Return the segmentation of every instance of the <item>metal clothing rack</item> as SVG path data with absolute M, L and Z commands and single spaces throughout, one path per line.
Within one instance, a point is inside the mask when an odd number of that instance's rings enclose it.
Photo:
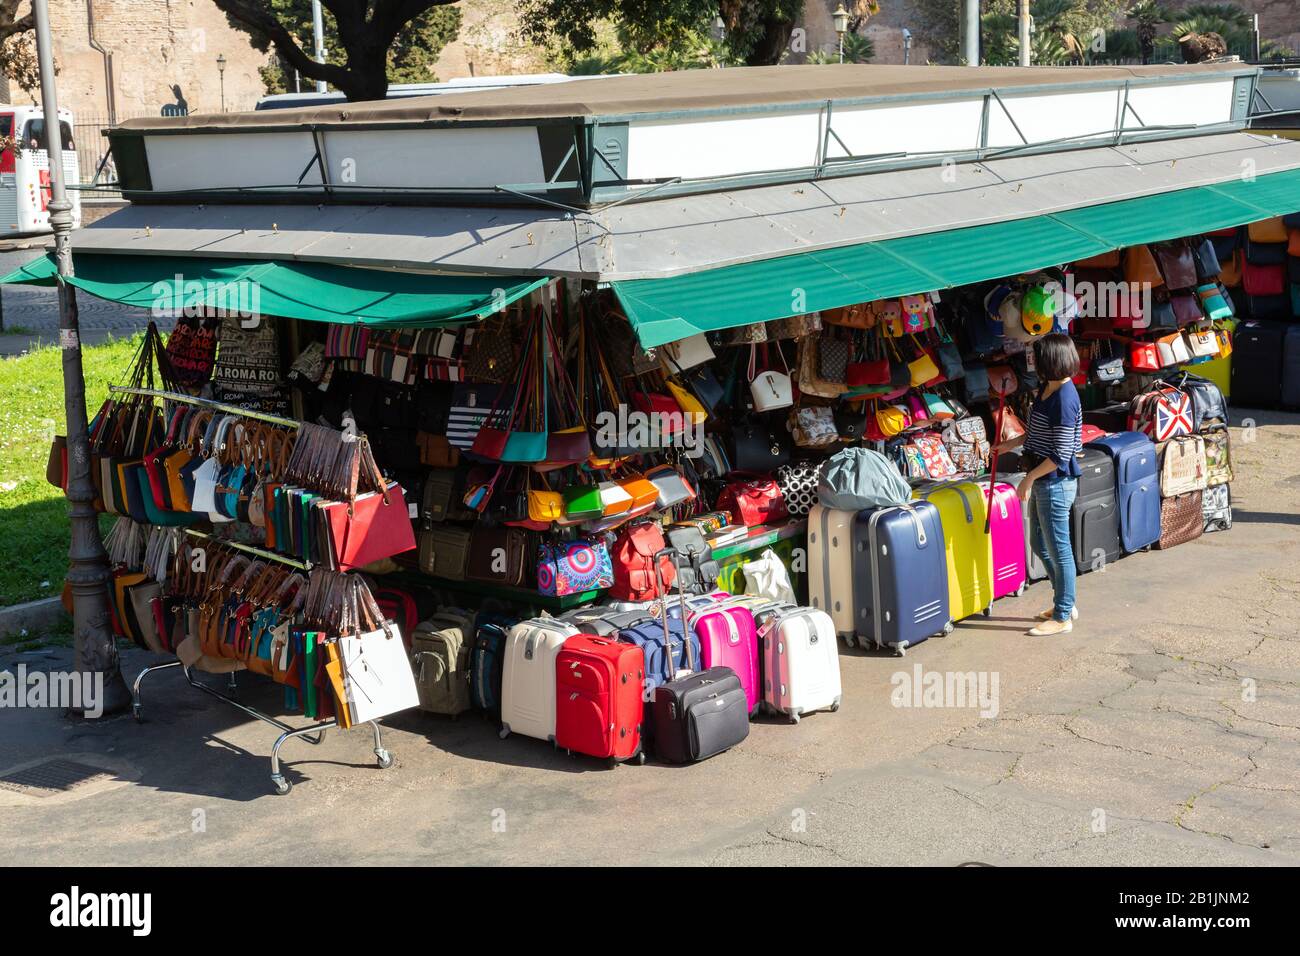
M 242 408 L 237 406 L 183 393 L 136 387 L 109 385 L 110 393 L 137 395 L 160 398 L 164 400 L 200 406 L 238 416 L 266 422 L 284 427 L 299 428 L 302 423 L 298 421 Z
M 282 731 L 273 745 L 270 758 L 272 783 L 277 793 L 281 795 L 290 793 L 293 784 L 281 773 L 279 753 L 282 746 L 291 738 L 300 738 L 313 745 L 323 743 L 327 729 L 338 727 L 337 718 L 332 718 L 297 729 L 235 698 L 237 690 L 234 672 L 230 673 L 226 693 L 219 691 L 195 679 L 192 668 L 183 664 L 179 659 L 147 666 L 138 674 L 132 685 L 133 715 L 137 722 L 143 722 L 141 694 L 141 685 L 145 677 L 154 672 L 180 667 L 190 686 Z M 379 768 L 388 770 L 393 764 L 392 754 L 383 746 L 380 726 L 376 720 L 370 720 L 374 741 L 374 752 Z
M 283 795 L 290 792 L 292 785 L 281 771 L 279 755 L 281 747 L 290 739 L 299 738 L 313 745 L 323 743 L 327 729 L 339 727 L 336 717 L 297 728 L 236 699 L 237 688 L 234 671 L 230 673 L 225 693 L 196 680 L 192 669 L 177 659 L 144 667 L 132 684 L 133 715 L 137 722 L 143 722 L 141 687 L 145 677 L 152 673 L 180 667 L 189 685 L 244 713 L 281 731 L 272 748 L 270 759 L 272 783 L 277 793 Z M 182 393 L 134 387 L 109 386 L 110 392 L 146 396 L 208 408 L 285 427 L 299 428 L 300 422 Z M 311 562 L 295 560 L 262 548 L 216 537 L 193 529 L 187 529 L 185 534 L 310 572 Z M 370 720 L 374 741 L 374 753 L 381 770 L 393 766 L 393 756 L 383 745 L 380 726 L 376 720 Z

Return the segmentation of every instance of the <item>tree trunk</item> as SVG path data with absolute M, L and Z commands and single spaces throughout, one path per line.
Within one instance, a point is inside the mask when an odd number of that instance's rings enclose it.
M 745 57 L 746 66 L 775 65 L 779 63 L 787 51 L 794 26 L 794 21 L 770 17 L 762 21 L 763 33 Z
M 387 62 L 388 47 L 358 46 L 347 49 L 347 79 L 337 81 L 336 85 L 351 102 L 378 100 L 385 99 L 388 87 Z

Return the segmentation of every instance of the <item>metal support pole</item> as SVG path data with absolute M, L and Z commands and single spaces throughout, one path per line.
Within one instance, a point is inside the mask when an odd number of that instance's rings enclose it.
M 74 274 L 70 238 L 73 205 L 67 197 L 51 37 L 48 0 L 33 0 L 33 7 L 50 180 L 50 222 L 53 231 L 60 319 L 60 342 L 65 400 L 70 538 L 68 579 L 73 600 L 74 640 L 74 669 L 80 673 L 103 675 L 102 713 L 109 714 L 125 709 L 132 699 L 120 672 L 120 663 L 110 622 L 108 587 L 110 567 L 98 528 L 98 519 L 94 506 L 95 489 L 91 479 L 88 428 L 76 298 L 74 288 L 66 281 Z
M 320 0 L 313 0 L 312 5 L 313 27 L 314 59 L 319 63 L 325 63 L 325 55 L 323 29 L 323 15 Z M 316 92 L 321 93 L 327 92 L 327 83 L 323 80 L 317 80 L 316 85 Z
M 1030 66 L 1032 59 L 1030 0 L 1018 0 L 1018 26 L 1019 66 Z
M 963 0 L 963 49 L 962 53 L 964 64 L 968 66 L 978 66 L 980 62 L 980 0 Z

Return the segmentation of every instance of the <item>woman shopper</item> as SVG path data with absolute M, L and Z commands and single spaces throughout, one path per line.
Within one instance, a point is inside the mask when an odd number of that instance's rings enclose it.
M 1078 614 L 1075 603 L 1076 587 L 1076 568 L 1071 540 L 1070 514 L 1077 490 L 1077 479 L 1081 472 L 1078 458 L 1081 453 L 1082 410 L 1079 396 L 1072 379 L 1079 370 L 1079 357 L 1073 341 L 1066 334 L 1052 333 L 1034 341 L 1035 372 L 1041 384 L 1030 412 L 1026 434 L 998 449 L 1005 450 L 1023 445 L 1022 455 L 1027 472 L 1016 491 L 1021 501 L 1031 501 L 1035 517 L 1032 545 L 1049 572 L 1054 592 L 1054 606 L 1038 615 L 1041 622 L 1027 633 L 1032 636 L 1049 636 L 1069 632 Z

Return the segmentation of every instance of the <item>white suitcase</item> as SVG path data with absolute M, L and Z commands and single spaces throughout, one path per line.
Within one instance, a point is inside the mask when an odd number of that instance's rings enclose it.
M 808 588 L 811 606 L 829 614 L 838 637 L 852 640 L 855 630 L 855 616 L 853 584 L 853 528 L 857 512 L 831 509 L 817 504 L 811 509 L 808 519 Z
M 763 668 L 763 702 L 769 712 L 785 714 L 796 724 L 802 715 L 821 710 L 838 711 L 841 702 L 842 688 L 835 627 L 829 615 L 819 609 L 783 604 L 755 613 L 759 629 L 759 650 Z
M 572 625 L 555 619 L 536 618 L 520 622 L 512 628 L 507 639 L 504 657 L 501 710 L 503 723 L 500 735 L 503 739 L 513 732 L 545 740 L 554 740 L 556 724 L 556 658 L 566 639 L 578 633 Z

